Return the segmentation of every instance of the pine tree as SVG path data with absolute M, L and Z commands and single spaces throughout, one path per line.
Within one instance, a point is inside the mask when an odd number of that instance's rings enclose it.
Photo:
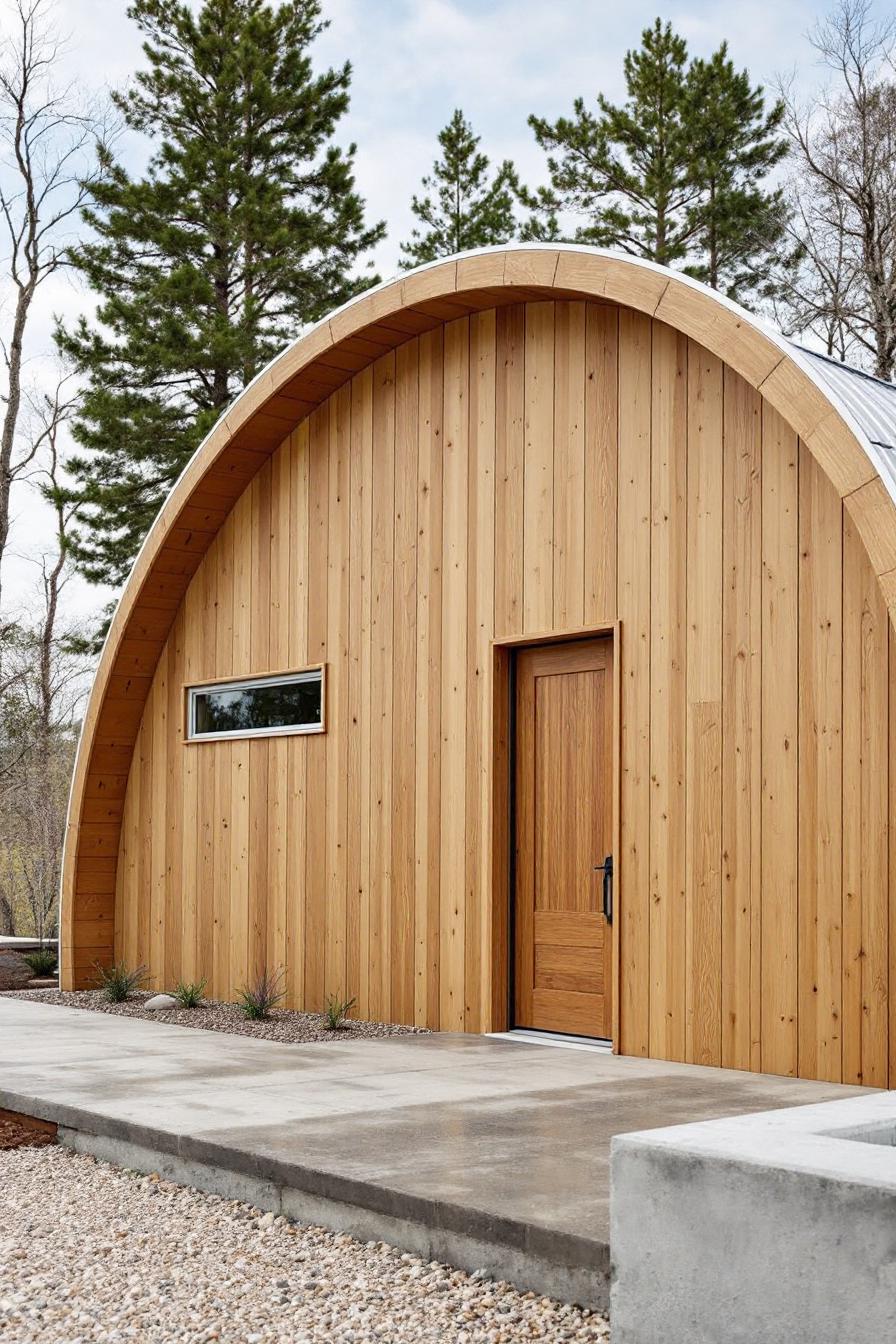
M 323 29 L 319 0 L 204 0 L 197 12 L 182 0 L 134 0 L 128 11 L 143 33 L 146 62 L 131 90 L 114 97 L 126 126 L 148 137 L 154 149 L 145 175 L 132 178 L 107 147 L 102 150 L 104 176 L 85 215 L 93 237 L 75 252 L 74 262 L 99 298 L 95 319 L 58 332 L 59 345 L 86 379 L 86 394 L 73 433 L 83 451 L 69 462 L 79 527 L 71 549 L 82 571 L 92 581 L 121 583 L 161 502 L 194 449 L 240 389 L 305 325 L 371 283 L 354 271 L 359 258 L 384 235 L 383 225 L 367 225 L 353 176 L 354 145 L 343 153 L 330 139 L 349 102 L 350 66 L 313 73 L 310 48 Z
M 505 160 L 490 177 L 490 159 L 479 150 L 480 138 L 474 134 L 472 126 L 458 109 L 437 137 L 443 156 L 434 163 L 431 174 L 423 178 L 422 185 L 426 195 L 413 197 L 412 210 L 424 229 L 414 228 L 409 242 L 402 244 L 401 265 L 406 268 L 469 249 L 508 242 L 516 234 L 515 203 L 517 179 L 513 165 Z
M 688 73 L 689 123 L 694 129 L 695 152 L 691 172 L 700 193 L 690 212 L 695 228 L 692 251 L 699 250 L 700 256 L 685 267 L 688 273 L 742 301 L 774 294 L 789 260 L 786 242 L 787 211 L 782 190 L 765 191 L 761 183 L 789 151 L 781 132 L 785 105 L 778 100 L 767 111 L 762 86 L 752 87 L 748 71 L 736 72 L 724 42 L 709 60 L 694 60 Z
M 529 120 L 539 144 L 547 151 L 551 186 L 522 196 L 534 215 L 526 231 L 529 237 L 558 237 L 558 219 L 566 215 L 582 220 L 573 231 L 576 240 L 612 247 L 664 265 L 677 265 L 713 286 L 745 301 L 774 291 L 787 216 L 781 192 L 764 190 L 761 183 L 788 151 L 779 130 L 784 112 L 779 102 L 766 110 L 762 86 L 752 87 L 747 71 L 736 72 L 724 45 L 708 60 L 688 61 L 686 42 L 658 19 L 642 35 L 642 48 L 627 53 L 623 66 L 628 99 L 618 107 L 599 94 L 597 115 L 588 111 L 581 97 L 574 104 L 574 116 L 552 123 L 532 115 Z
M 627 52 L 623 63 L 628 99 L 621 107 L 598 95 L 599 116 L 588 111 L 582 98 L 575 99 L 573 119 L 560 117 L 555 124 L 533 115 L 529 119 L 539 145 L 546 150 L 553 191 L 528 203 L 545 215 L 561 212 L 586 218 L 575 230 L 575 240 L 603 246 L 616 246 L 631 254 L 668 265 L 684 258 L 694 226 L 689 213 L 696 194 L 690 175 L 692 148 L 687 113 L 686 43 L 657 18 L 654 26 L 643 31 L 641 50 Z

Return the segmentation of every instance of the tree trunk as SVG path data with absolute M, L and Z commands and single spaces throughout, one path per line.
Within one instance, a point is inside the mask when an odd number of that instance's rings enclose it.
M 717 291 L 719 275 L 718 234 L 716 219 L 716 185 L 714 179 L 710 184 L 710 203 L 708 239 L 708 281 L 711 288 Z
M 658 200 L 656 211 L 655 261 L 661 265 L 667 265 L 666 230 L 666 216 L 664 204 Z
M 2 566 L 8 541 L 10 525 L 10 497 L 13 480 L 12 460 L 21 401 L 21 378 L 24 336 L 35 285 L 34 276 L 18 289 L 8 360 L 8 378 L 7 401 L 0 438 L 0 609 L 2 609 Z

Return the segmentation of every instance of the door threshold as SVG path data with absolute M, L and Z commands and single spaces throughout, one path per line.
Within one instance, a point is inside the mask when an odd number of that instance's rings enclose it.
M 490 1032 L 483 1035 L 520 1044 L 537 1044 L 556 1047 L 582 1050 L 612 1055 L 612 1041 L 603 1039 L 593 1038 L 523 1028 L 515 1028 L 505 1032 Z

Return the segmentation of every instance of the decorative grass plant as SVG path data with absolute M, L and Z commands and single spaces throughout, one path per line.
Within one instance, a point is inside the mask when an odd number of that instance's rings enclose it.
M 284 999 L 285 993 L 283 986 L 283 970 L 279 969 L 272 971 L 265 966 L 257 976 L 254 982 L 243 989 L 239 996 L 239 1006 L 246 1017 L 250 1020 L 267 1020 L 270 1016 L 272 1009 Z
M 125 963 L 120 962 L 104 968 L 97 963 L 98 978 L 97 982 L 107 1000 L 113 1003 L 125 1002 L 134 990 L 138 988 L 147 977 L 148 968 L 142 965 L 130 970 Z
M 326 1004 L 326 1025 L 329 1030 L 334 1031 L 344 1028 L 347 1022 L 348 1016 L 357 1001 L 355 997 L 346 1000 L 342 1000 L 332 993 L 328 998 Z
M 173 996 L 177 1001 L 180 1007 L 187 1009 L 192 1009 L 201 1005 L 208 979 L 204 978 L 196 982 L 179 981 L 173 992 Z
M 57 969 L 58 959 L 56 951 L 51 948 L 42 948 L 37 950 L 23 954 L 23 958 L 31 969 L 35 977 L 42 978 L 54 975 Z

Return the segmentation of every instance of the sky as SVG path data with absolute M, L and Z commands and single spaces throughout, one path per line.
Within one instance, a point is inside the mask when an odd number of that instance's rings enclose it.
M 822 79 L 805 34 L 830 6 L 805 0 L 741 0 L 737 3 L 695 3 L 658 10 L 656 1 L 580 0 L 322 0 L 330 26 L 315 47 L 319 67 L 352 61 L 351 109 L 336 131 L 339 143 L 357 142 L 356 178 L 371 218 L 387 220 L 389 234 L 372 257 L 381 277 L 395 274 L 400 245 L 413 227 L 409 201 L 436 154 L 436 136 L 457 106 L 463 109 L 493 161 L 511 158 L 532 186 L 544 180 L 544 161 L 526 121 L 531 112 L 554 118 L 569 111 L 576 95 L 592 103 L 598 90 L 619 101 L 623 97 L 622 59 L 659 12 L 686 39 L 692 55 L 708 55 L 726 38 L 735 63 L 765 85 L 792 71 L 805 94 Z M 57 23 L 67 40 L 65 74 L 87 90 L 124 86 L 141 62 L 140 39 L 123 0 L 57 0 Z M 13 499 L 12 552 L 4 563 L 4 607 L 27 609 L 38 573 L 35 562 L 51 540 L 51 516 L 33 488 L 22 486 Z M 39 293 L 29 345 L 29 377 L 47 377 L 53 314 L 69 318 L 90 308 L 90 299 L 61 275 Z M 88 619 L 110 596 L 74 577 L 65 594 L 66 608 L 74 620 Z M 129 165 L 138 166 L 146 150 L 134 141 L 123 142 L 122 153 Z M 8 317 L 8 296 L 0 293 L 0 323 Z M 8 0 L 0 0 L 0 25 L 8 14 Z

